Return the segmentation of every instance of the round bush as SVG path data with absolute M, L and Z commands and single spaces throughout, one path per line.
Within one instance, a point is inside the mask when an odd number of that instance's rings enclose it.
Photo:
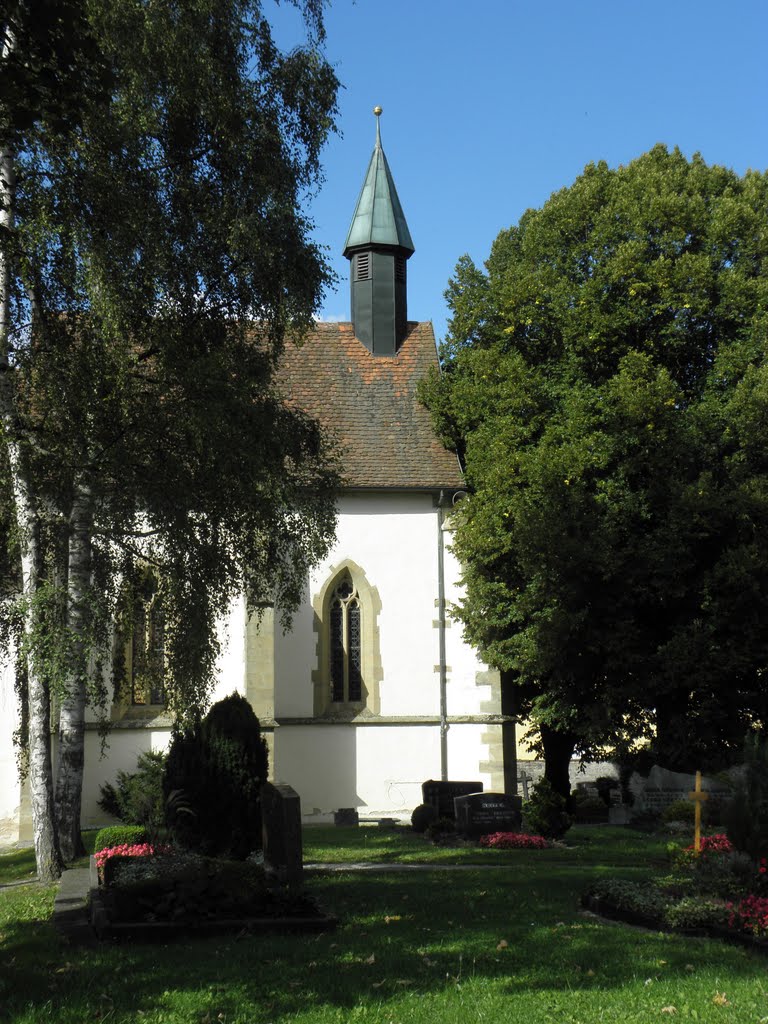
M 118 825 L 103 828 L 97 833 L 94 845 L 94 854 L 98 854 L 101 850 L 124 845 L 128 846 L 145 843 L 148 838 L 147 831 L 143 826 L 133 825 Z
M 663 822 L 667 823 L 674 822 L 680 822 L 690 824 L 694 823 L 695 811 L 695 807 L 693 802 L 683 799 L 671 802 L 663 811 L 661 816 Z
M 418 833 L 424 833 L 429 825 L 433 822 L 437 820 L 438 815 L 436 810 L 432 805 L 422 804 L 416 807 L 412 813 L 411 820 L 412 828 Z

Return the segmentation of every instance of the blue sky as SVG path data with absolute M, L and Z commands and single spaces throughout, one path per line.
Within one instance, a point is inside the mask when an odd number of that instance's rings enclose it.
M 603 159 L 613 166 L 631 161 L 659 141 L 743 173 L 749 168 L 768 170 L 768 0 L 634 0 L 525 0 L 335 0 L 327 13 L 326 53 L 341 81 L 339 129 L 324 153 L 325 185 L 308 207 L 317 235 L 340 279 L 336 292 L 325 297 L 323 318 L 349 320 L 348 263 L 340 254 L 375 138 L 374 105 L 382 105 L 382 141 L 417 250 L 409 263 L 409 319 L 432 320 L 439 339 L 445 334 L 448 312 L 443 293 L 459 257 L 468 252 L 481 265 L 499 231 L 518 221 L 525 208 L 541 206 L 552 192 L 571 184 L 587 163 Z M 300 19 L 285 2 L 271 13 L 279 42 L 289 47 L 303 41 Z

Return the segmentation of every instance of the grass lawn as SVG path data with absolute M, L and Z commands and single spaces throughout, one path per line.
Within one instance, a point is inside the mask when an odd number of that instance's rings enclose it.
M 572 829 L 566 849 L 536 852 L 436 850 L 402 830 L 313 828 L 304 831 L 307 861 L 449 861 L 487 864 L 461 871 L 309 875 L 307 888 L 343 920 L 336 932 L 318 936 L 231 937 L 151 946 L 106 947 L 85 951 L 65 947 L 49 923 L 54 891 L 30 885 L 0 891 L 0 1019 L 17 1022 L 109 1022 L 113 1024 L 261 1024 L 365 1021 L 377 1024 L 463 1024 L 469 1022 L 600 1024 L 678 1019 L 729 1024 L 768 1024 L 768 959 L 720 942 L 642 931 L 581 916 L 578 897 L 597 874 L 610 872 L 633 878 L 646 876 L 663 857 L 663 842 L 625 830 L 597 827 Z M 29 861 L 0 862 L 3 878 L 26 876 Z

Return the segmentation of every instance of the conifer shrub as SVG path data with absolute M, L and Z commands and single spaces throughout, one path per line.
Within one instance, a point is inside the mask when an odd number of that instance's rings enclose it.
M 106 827 L 98 831 L 94 843 L 94 854 L 98 854 L 103 850 L 114 847 L 123 846 L 130 846 L 145 843 L 148 838 L 147 831 L 144 827 L 137 825 L 117 825 Z
M 260 790 L 268 775 L 268 753 L 265 740 L 261 737 L 259 721 L 247 700 L 238 694 L 232 694 L 213 706 L 203 720 L 193 728 L 174 733 L 162 782 L 166 805 L 166 821 L 173 837 L 179 844 L 208 856 L 225 857 L 241 860 L 262 847 Z
M 744 767 L 740 777 L 736 780 L 731 799 L 723 811 L 727 835 L 735 848 L 749 855 L 755 863 L 768 851 L 768 738 L 764 734 L 755 732 L 747 736 L 744 747 Z
M 550 840 L 562 838 L 573 823 L 573 818 L 567 811 L 565 798 L 555 791 L 548 780 L 542 777 L 533 788 L 530 800 L 523 804 L 523 813 L 526 829 L 531 833 L 543 836 Z

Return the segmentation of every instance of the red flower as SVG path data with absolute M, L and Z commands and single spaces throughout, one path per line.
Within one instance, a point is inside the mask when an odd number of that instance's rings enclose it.
M 700 840 L 700 853 L 723 853 L 732 852 L 733 847 L 726 834 L 715 834 L 710 836 L 702 836 Z M 685 852 L 692 852 L 696 849 L 694 843 L 685 848 Z
M 768 931 L 768 897 L 759 897 L 755 895 L 750 895 L 740 901 L 737 907 L 730 907 L 729 927 L 742 929 L 756 935 L 765 935 Z
M 549 847 L 549 843 L 541 836 L 510 832 L 499 832 L 480 837 L 480 843 L 481 847 L 504 849 L 545 849 Z

